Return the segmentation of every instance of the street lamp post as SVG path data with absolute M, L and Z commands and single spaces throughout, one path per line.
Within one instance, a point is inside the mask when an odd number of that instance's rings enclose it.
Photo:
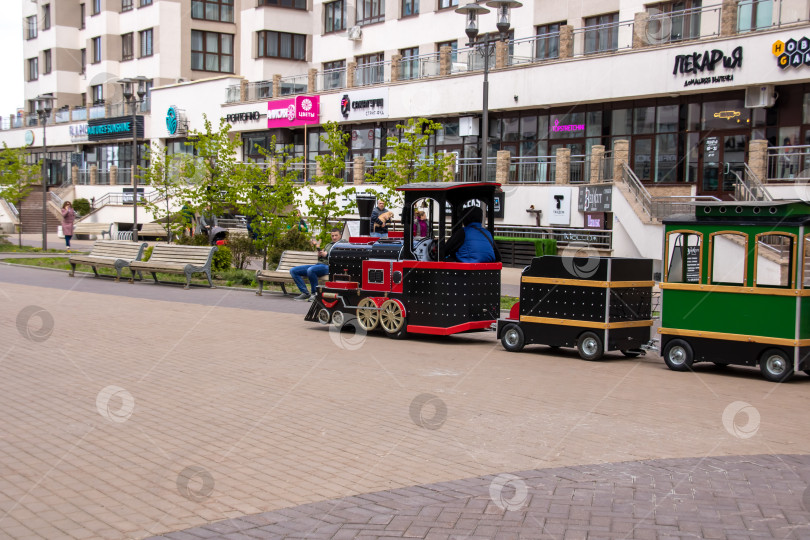
M 36 111 L 42 123 L 43 131 L 43 153 L 42 176 L 42 250 L 47 251 L 47 186 L 48 176 L 47 153 L 46 130 L 47 119 L 50 115 L 53 108 L 54 97 L 50 94 L 43 94 L 36 98 Z
M 488 112 L 488 100 L 489 88 L 488 79 L 490 59 L 495 51 L 495 45 L 497 41 L 492 39 L 489 35 L 485 35 L 483 39 L 476 40 L 479 32 L 478 23 L 478 15 L 489 14 L 490 10 L 475 3 L 468 3 L 467 5 L 457 8 L 455 12 L 464 14 L 467 20 L 465 32 L 469 40 L 467 47 L 474 47 L 484 60 L 483 100 L 482 109 L 482 132 L 479 137 L 481 146 L 480 154 L 482 158 L 481 169 L 481 181 L 487 181 L 488 161 L 488 133 L 489 127 Z M 505 42 L 510 28 L 510 9 L 522 7 L 522 3 L 514 0 L 493 0 L 485 4 L 497 10 L 498 16 L 496 26 L 500 34 L 499 41 Z
M 142 103 L 146 94 L 145 83 L 147 79 L 142 77 L 138 77 L 131 79 L 123 79 L 119 82 L 122 86 L 124 98 L 132 104 L 132 156 L 131 179 L 133 195 L 133 229 L 132 240 L 138 242 L 138 215 L 137 178 L 135 173 L 138 161 L 137 118 L 137 104 Z M 137 83 L 137 91 L 133 93 L 133 86 Z M 138 99 L 135 99 L 136 92 Z

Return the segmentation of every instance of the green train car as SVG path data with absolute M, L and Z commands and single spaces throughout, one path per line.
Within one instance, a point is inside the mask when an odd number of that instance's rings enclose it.
M 810 204 L 800 201 L 744 203 L 708 203 L 697 205 L 694 216 L 676 216 L 664 221 L 665 230 L 661 292 L 660 351 L 668 367 L 677 371 L 688 371 L 695 362 L 759 366 L 765 379 L 777 382 L 787 381 L 797 370 L 810 374 L 810 299 L 810 262 Z

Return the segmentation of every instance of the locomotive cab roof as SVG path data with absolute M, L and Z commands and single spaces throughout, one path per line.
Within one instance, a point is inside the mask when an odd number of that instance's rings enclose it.
M 663 220 L 664 225 L 712 223 L 747 224 L 790 224 L 797 225 L 810 223 L 810 203 L 802 200 L 781 200 L 777 201 L 746 201 L 704 202 L 695 205 L 695 215 L 688 214 L 674 215 Z

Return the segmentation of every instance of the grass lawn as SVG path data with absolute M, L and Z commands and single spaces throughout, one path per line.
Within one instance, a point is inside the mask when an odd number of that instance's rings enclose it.
M 43 251 L 40 247 L 26 246 L 18 246 L 14 244 L 0 242 L 0 253 L 42 253 Z M 65 249 L 48 249 L 46 253 L 64 253 Z

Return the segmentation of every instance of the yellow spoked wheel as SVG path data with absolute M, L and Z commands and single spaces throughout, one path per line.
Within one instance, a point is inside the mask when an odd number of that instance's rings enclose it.
M 371 298 L 364 298 L 358 303 L 357 316 L 358 322 L 362 329 L 366 331 L 370 331 L 377 327 L 380 319 L 380 312 L 375 303 Z
M 405 315 L 399 303 L 393 300 L 386 300 L 382 305 L 380 309 L 380 324 L 384 331 L 391 337 L 398 338 L 405 334 Z

